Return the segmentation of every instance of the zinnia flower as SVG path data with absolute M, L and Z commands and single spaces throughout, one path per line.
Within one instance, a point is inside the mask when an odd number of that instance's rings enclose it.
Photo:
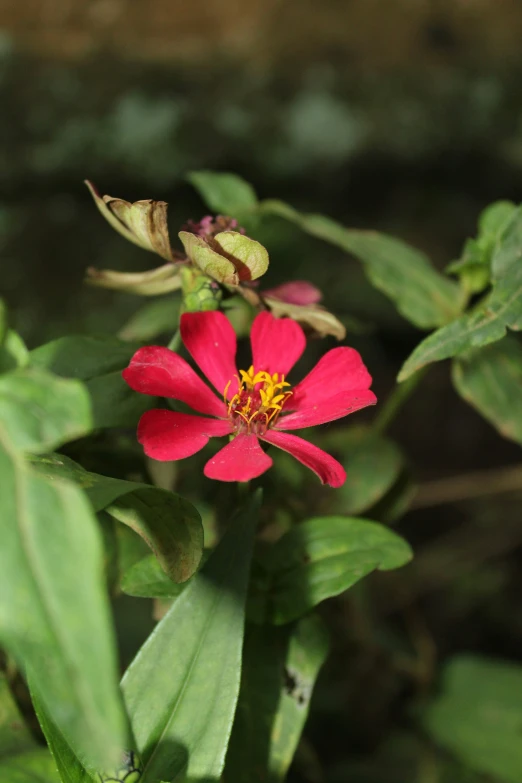
M 350 347 L 338 347 L 328 351 L 302 381 L 292 388 L 286 379 L 305 349 L 305 335 L 299 324 L 288 318 L 276 318 L 267 312 L 261 312 L 254 320 L 251 332 L 252 364 L 247 370 L 236 370 L 236 337 L 233 327 L 222 312 L 183 313 L 180 324 L 181 335 L 185 346 L 202 372 L 218 392 L 219 398 L 180 355 L 164 347 L 152 346 L 139 349 L 122 375 L 133 390 L 144 394 L 172 398 L 185 403 L 202 416 L 163 409 L 148 410 L 140 419 L 137 437 L 149 457 L 162 461 L 178 460 L 193 455 L 206 445 L 210 437 L 229 436 L 230 440 L 204 467 L 205 477 L 224 481 L 247 481 L 263 474 L 272 464 L 272 460 L 259 442 L 273 445 L 289 453 L 316 473 L 322 482 L 334 487 L 342 486 L 346 477 L 345 470 L 337 460 L 316 446 L 289 432 L 339 419 L 377 401 L 370 389 L 371 378 L 358 352 Z

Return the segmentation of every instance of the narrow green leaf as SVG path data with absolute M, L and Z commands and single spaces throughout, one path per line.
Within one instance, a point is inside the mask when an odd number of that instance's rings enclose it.
M 131 528 L 142 537 L 158 559 L 164 572 L 176 582 L 186 581 L 196 570 L 200 562 L 203 549 L 203 528 L 199 512 L 190 502 L 172 492 L 145 484 L 116 479 L 85 471 L 80 465 L 60 455 L 48 455 L 31 461 L 40 473 L 52 479 L 58 476 L 72 479 L 84 490 L 95 511 L 105 510 L 114 518 Z
M 243 212 L 256 209 L 258 205 L 257 197 L 252 185 L 234 173 L 223 173 L 201 170 L 188 173 L 187 179 L 199 193 L 202 198 L 213 212 L 227 216 L 235 216 Z
M 5 675 L 0 673 L 0 758 L 25 751 L 35 746 L 35 742 L 25 723 L 25 722 L 12 695 Z
M 99 777 L 97 772 L 87 771 L 63 734 L 54 722 L 45 708 L 38 694 L 36 682 L 31 682 L 30 686 L 32 701 L 39 722 L 59 773 L 62 783 L 99 783 Z
M 404 364 L 398 376 L 398 381 L 403 381 L 419 369 L 431 363 L 455 356 L 467 350 L 483 346 L 498 341 L 504 337 L 508 328 L 518 330 L 522 328 L 522 262 L 511 266 L 497 283 L 489 295 L 474 310 L 435 332 L 419 344 Z
M 427 710 L 424 723 L 435 740 L 471 767 L 508 783 L 519 783 L 522 778 L 522 744 L 520 740 L 520 727 L 522 723 L 522 703 L 520 697 L 522 690 L 522 666 L 505 662 L 462 656 L 450 661 L 444 669 L 441 693 Z
M 330 218 L 316 214 L 302 214 L 283 202 L 271 200 L 260 203 L 263 214 L 273 214 L 295 223 L 306 233 L 330 243 L 357 257 L 362 263 L 371 283 L 395 302 L 398 310 L 409 321 L 422 329 L 428 329 L 451 322 L 461 311 L 464 304 L 464 294 L 455 283 L 438 273 L 431 265 L 426 255 L 396 238 L 380 233 L 346 228 Z
M 261 780 L 267 783 L 279 783 L 284 780 L 295 751 L 307 717 L 314 683 L 328 651 L 328 637 L 319 616 L 311 615 L 292 625 L 281 628 L 262 626 L 249 626 L 246 633 L 240 694 L 224 774 L 224 783 L 249 783 L 254 780 Z
M 301 616 L 325 599 L 340 594 L 375 569 L 388 570 L 399 568 L 410 560 L 412 555 L 409 545 L 395 533 L 377 523 L 362 519 L 337 516 L 310 519 L 292 528 L 262 557 L 261 564 L 267 572 L 270 581 L 267 610 L 268 619 L 276 625 L 287 623 Z
M 127 671 L 122 682 L 123 692 L 144 766 L 142 783 L 155 783 L 160 779 L 172 780 L 187 767 L 188 778 L 220 780 L 239 690 L 243 636 L 244 607 L 253 541 L 259 508 L 259 494 L 236 516 L 227 533 L 205 566 L 183 592 L 146 642 Z
M 109 762 L 116 751 L 125 744 L 125 719 L 117 686 L 115 649 L 104 581 L 102 547 L 96 521 L 82 492 L 72 484 L 63 480 L 49 481 L 29 468 L 13 449 L 4 431 L 0 430 L 0 496 L 2 527 L 2 545 L 0 552 L 0 641 L 38 683 L 42 698 L 55 721 L 82 755 L 89 759 Z
M 60 778 L 56 769 L 56 765 L 51 755 L 47 749 L 42 748 L 31 751 L 0 761 L 0 783 L 64 783 Z
M 522 444 L 522 347 L 516 339 L 507 336 L 501 341 L 474 351 L 454 361 L 453 368 L 453 382 L 459 394 L 476 409 L 505 437 Z
M 92 426 L 89 398 L 84 385 L 78 381 L 59 378 L 43 371 L 32 369 L 19 369 L 0 376 L 0 419 L 9 438 L 19 449 L 37 452 L 46 451 L 64 443 L 87 434 Z

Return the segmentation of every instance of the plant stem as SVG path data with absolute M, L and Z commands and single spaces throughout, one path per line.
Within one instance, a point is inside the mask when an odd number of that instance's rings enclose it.
M 179 327 L 174 333 L 167 347 L 172 351 L 179 352 L 182 344 L 181 335 Z
M 377 434 L 382 434 L 388 429 L 403 405 L 409 398 L 416 388 L 420 381 L 424 376 L 427 368 L 422 368 L 404 382 L 396 385 L 377 415 L 374 421 L 372 428 L 373 432 Z

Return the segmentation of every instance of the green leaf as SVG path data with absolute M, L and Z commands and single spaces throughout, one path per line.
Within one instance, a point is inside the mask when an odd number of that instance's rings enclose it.
M 156 398 L 146 395 L 137 394 L 123 380 L 121 372 L 127 365 L 140 344 L 126 342 L 112 338 L 100 338 L 85 336 L 71 336 L 60 338 L 31 351 L 31 365 L 49 370 L 63 377 L 84 380 L 91 402 L 94 428 L 104 428 L 136 425 L 141 415 L 156 404 Z
M 399 568 L 410 560 L 412 555 L 409 545 L 396 534 L 379 524 L 368 520 L 337 516 L 310 519 L 292 528 L 270 549 L 266 552 L 260 561 L 268 576 L 269 584 L 266 612 L 270 621 L 277 625 L 289 622 L 301 616 L 325 599 L 342 593 L 375 569 L 388 570 Z
M 0 758 L 24 751 L 35 746 L 35 742 L 30 733 L 12 695 L 6 678 L 4 674 L 0 674 Z
M 243 212 L 256 209 L 258 205 L 257 197 L 252 185 L 234 173 L 221 173 L 204 170 L 189 172 L 187 179 L 199 193 L 202 198 L 213 212 L 227 216 L 235 216 Z
M 497 283 L 489 295 L 471 312 L 466 314 L 452 323 L 436 331 L 419 344 L 404 364 L 398 376 L 398 381 L 403 381 L 421 368 L 433 362 L 449 358 L 470 349 L 480 347 L 498 341 L 504 337 L 508 328 L 518 330 L 522 328 L 522 263 L 512 265 Z
M 61 444 L 90 433 L 92 425 L 89 398 L 84 385 L 78 381 L 61 379 L 43 371 L 32 369 L 18 369 L 0 376 L 0 418 L 10 440 L 21 450 L 40 452 L 52 449 Z
M 150 598 L 176 598 L 185 588 L 185 584 L 179 584 L 171 580 L 163 570 L 154 555 L 149 555 L 133 565 L 124 573 L 120 585 L 123 592 L 132 596 Z
M 522 347 L 516 339 L 507 336 L 501 341 L 474 351 L 454 361 L 453 368 L 453 382 L 459 394 L 476 409 L 505 437 L 515 441 L 522 445 Z
M 48 750 L 43 748 L 31 751 L 0 761 L 0 783 L 65 783 L 60 778 L 56 770 L 56 765 L 51 755 Z
M 258 494 L 235 518 L 228 531 L 202 570 L 182 593 L 146 642 L 127 671 L 122 682 L 123 693 L 144 767 L 142 783 L 155 783 L 160 779 L 170 780 L 183 771 L 188 763 L 187 775 L 196 779 L 203 778 L 220 779 L 239 691 L 244 619 L 244 605 L 260 498 Z
M 522 703 L 520 697 L 522 690 L 522 667 L 505 662 L 462 656 L 454 659 L 447 664 L 443 674 L 442 691 L 426 712 L 425 725 L 435 740 L 471 767 L 508 783 L 519 783 L 522 778 L 522 744 L 520 740 L 520 727 L 522 723 Z
M 128 341 L 149 341 L 161 335 L 174 332 L 178 325 L 179 319 L 180 296 L 163 296 L 146 303 L 137 310 L 120 330 L 118 335 L 121 340 Z
M 295 751 L 307 717 L 314 683 L 328 652 L 328 640 L 326 632 L 318 616 L 311 615 L 290 626 L 280 628 L 261 626 L 249 626 L 246 633 L 240 695 L 225 766 L 225 779 L 238 783 L 249 783 L 255 780 L 262 780 L 268 783 L 279 783 L 284 780 Z
M 47 370 L 63 377 L 74 378 L 85 381 L 125 368 L 138 348 L 142 346 L 140 342 L 127 342 L 111 337 L 99 337 L 79 335 L 72 335 L 59 338 L 43 345 L 31 351 L 30 358 L 32 366 Z
M 162 568 L 169 577 L 177 582 L 186 581 L 196 570 L 200 562 L 203 549 L 203 529 L 199 512 L 189 501 L 169 491 L 145 484 L 107 477 L 86 471 L 79 465 L 61 455 L 48 455 L 32 461 L 39 472 L 51 478 L 60 476 L 72 479 L 84 490 L 95 511 L 105 510 L 114 518 L 131 528 L 142 537 L 158 559 Z
M 0 430 L 0 495 L 2 526 L 2 545 L 0 552 L 0 641 L 37 683 L 46 708 L 79 754 L 95 762 L 111 762 L 115 752 L 126 743 L 126 723 L 117 684 L 116 656 L 103 570 L 103 551 L 96 520 L 82 492 L 70 482 L 55 479 L 52 483 L 29 468 L 11 446 L 4 430 Z
M 2 347 L 6 338 L 8 329 L 8 314 L 7 307 L 3 299 L 0 299 L 0 348 Z
M 260 207 L 263 213 L 277 215 L 296 224 L 306 233 L 330 243 L 357 257 L 363 263 L 367 276 L 372 284 L 395 302 L 398 310 L 407 320 L 422 329 L 428 329 L 451 322 L 461 311 L 464 304 L 464 293 L 455 283 L 441 275 L 433 268 L 424 253 L 391 236 L 376 232 L 348 229 L 330 218 L 316 214 L 302 214 L 283 202 L 271 200 L 262 202 Z
M 0 348 L 0 373 L 7 372 L 19 368 L 27 366 L 29 362 L 29 352 L 24 342 L 19 334 L 12 329 L 8 329 L 3 342 Z
M 484 230 L 493 234 L 495 245 L 492 255 L 491 262 L 493 280 L 499 280 L 516 264 L 520 264 L 522 260 L 522 207 L 517 208 L 509 202 L 500 202 L 491 206 L 491 211 L 484 215 Z
M 87 771 L 63 734 L 58 728 L 48 713 L 38 695 L 36 683 L 30 683 L 31 695 L 35 712 L 59 773 L 62 783 L 88 783 L 92 782 L 99 783 L 99 777 L 97 772 Z
M 358 514 L 370 508 L 383 498 L 399 478 L 404 466 L 404 461 L 401 451 L 393 441 L 366 431 L 356 431 L 343 434 L 343 442 L 338 442 L 343 454 L 342 461 L 347 473 L 346 481 L 336 494 L 336 507 L 344 514 Z

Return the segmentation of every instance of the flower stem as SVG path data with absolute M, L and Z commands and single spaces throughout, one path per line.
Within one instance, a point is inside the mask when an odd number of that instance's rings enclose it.
M 414 391 L 425 374 L 427 368 L 422 368 L 404 382 L 396 385 L 377 415 L 374 421 L 372 428 L 373 432 L 377 434 L 384 434 L 393 421 L 403 405 L 409 398 Z
M 179 352 L 182 344 L 181 335 L 179 327 L 174 333 L 167 347 L 172 351 Z

